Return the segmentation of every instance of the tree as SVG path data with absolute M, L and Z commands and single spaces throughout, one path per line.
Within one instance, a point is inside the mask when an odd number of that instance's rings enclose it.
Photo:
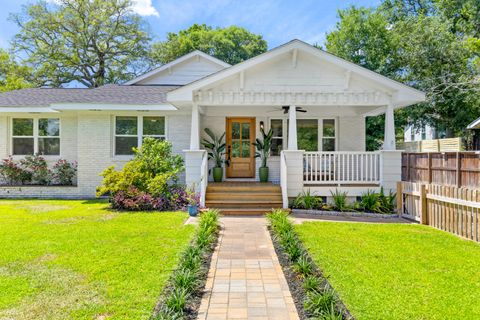
M 33 69 L 37 78 L 45 85 L 56 87 L 76 81 L 88 87 L 97 87 L 107 83 L 114 83 L 129 79 L 143 70 L 143 59 L 146 55 L 150 38 L 140 17 L 132 12 L 130 0 L 58 0 L 54 4 L 40 1 L 35 4 L 24 7 L 21 14 L 12 15 L 11 19 L 19 25 L 21 31 L 14 37 L 13 44 L 15 51 L 26 54 L 26 61 Z
M 385 0 L 378 8 L 370 9 L 351 7 L 339 12 L 340 20 L 335 30 L 328 34 L 326 46 L 328 51 L 387 76 L 427 92 L 427 102 L 397 112 L 396 125 L 403 127 L 407 122 L 418 126 L 427 124 L 445 130 L 452 135 L 462 135 L 467 124 L 477 117 L 480 112 L 479 99 L 479 53 L 477 44 L 480 21 L 480 3 L 476 0 Z M 378 130 L 383 119 L 370 117 L 367 121 L 367 136 L 378 142 L 384 135 Z
M 30 78 L 31 70 L 26 66 L 18 64 L 11 56 L 6 50 L 0 49 L 0 92 L 2 92 L 30 87 L 32 86 Z
M 259 35 L 254 34 L 243 28 L 236 26 L 232 26 L 224 28 L 213 28 L 204 24 L 195 24 L 190 27 L 177 33 L 168 33 L 167 40 L 155 43 L 152 47 L 151 57 L 154 62 L 164 64 L 174 60 L 179 57 L 195 50 L 199 50 L 215 57 L 230 64 L 235 64 L 241 62 L 264 52 L 267 50 L 267 42 Z

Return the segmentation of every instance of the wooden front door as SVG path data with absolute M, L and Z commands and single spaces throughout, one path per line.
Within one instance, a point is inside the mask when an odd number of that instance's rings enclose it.
M 226 174 L 228 178 L 251 178 L 255 177 L 255 148 L 252 144 L 255 140 L 255 118 L 246 118 L 228 117 L 226 120 L 226 133 L 227 155 L 227 161 L 228 159 Z

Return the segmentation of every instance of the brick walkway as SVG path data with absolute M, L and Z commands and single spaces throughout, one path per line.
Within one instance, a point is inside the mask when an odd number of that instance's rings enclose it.
M 197 319 L 298 319 L 297 312 L 267 229 L 265 218 L 241 217 L 227 217 L 221 219 L 222 229 L 218 246 L 213 255 L 204 295 Z

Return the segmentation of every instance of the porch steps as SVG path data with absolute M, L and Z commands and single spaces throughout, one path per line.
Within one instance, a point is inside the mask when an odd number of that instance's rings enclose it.
M 206 197 L 206 207 L 218 209 L 224 215 L 264 215 L 273 209 L 282 207 L 282 196 L 280 186 L 270 183 L 248 182 L 225 182 L 221 183 L 211 183 L 207 186 Z

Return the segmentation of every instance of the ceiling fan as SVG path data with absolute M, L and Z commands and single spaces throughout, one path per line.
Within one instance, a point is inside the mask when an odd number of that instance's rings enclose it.
M 287 114 L 289 112 L 290 106 L 282 106 L 283 112 L 285 114 Z M 296 112 L 300 112 L 305 113 L 308 111 L 306 110 L 301 107 L 296 107 Z
M 283 106 L 279 108 L 275 108 L 274 110 L 267 111 L 268 113 L 282 111 L 283 109 L 283 113 L 286 114 L 288 113 L 290 106 Z M 296 107 L 296 111 L 299 112 L 305 113 L 308 111 L 300 107 Z

